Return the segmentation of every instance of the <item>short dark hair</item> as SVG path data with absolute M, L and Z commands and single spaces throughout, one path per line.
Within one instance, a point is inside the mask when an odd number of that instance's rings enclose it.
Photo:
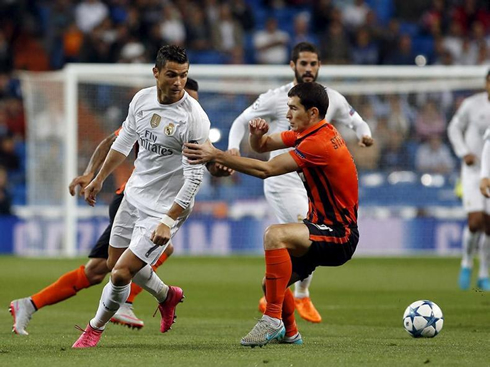
M 179 64 L 184 64 L 189 62 L 188 59 L 187 54 L 185 49 L 175 45 L 165 45 L 159 49 L 157 55 L 155 63 L 155 67 L 160 70 L 164 67 L 168 61 L 175 62 Z
M 292 60 L 295 64 L 296 63 L 298 59 L 301 52 L 310 52 L 315 53 L 318 57 L 320 60 L 320 55 L 319 51 L 316 46 L 311 43 L 307 42 L 300 42 L 292 49 L 291 56 L 291 62 Z
M 307 110 L 313 107 L 318 108 L 319 112 L 319 117 L 324 118 L 326 114 L 329 104 L 329 98 L 324 86 L 320 84 L 315 82 L 309 83 L 300 83 L 294 86 L 288 93 L 288 97 L 292 97 L 297 96 L 304 107 L 306 111 Z
M 194 90 L 192 91 L 198 92 L 199 88 L 198 82 L 196 80 L 189 77 L 188 76 L 187 81 L 185 87 L 185 89 Z

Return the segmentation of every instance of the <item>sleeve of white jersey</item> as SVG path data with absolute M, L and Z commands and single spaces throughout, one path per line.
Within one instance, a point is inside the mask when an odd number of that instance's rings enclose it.
M 177 195 L 174 201 L 180 206 L 185 209 L 188 208 L 196 194 L 202 182 L 204 173 L 204 165 L 202 164 L 191 165 L 186 157 L 182 155 L 182 163 L 183 167 L 184 183 Z M 208 117 L 203 110 L 198 110 L 194 112 L 189 121 L 189 125 L 183 137 L 183 143 L 189 142 L 203 144 L 208 139 L 210 126 L 210 122 Z
M 461 158 L 470 153 L 470 151 L 465 142 L 464 138 L 464 134 L 467 127 L 468 121 L 467 113 L 468 109 L 468 100 L 465 100 L 461 105 L 453 117 L 449 124 L 448 129 L 448 134 L 449 140 L 451 144 L 456 155 Z
M 484 145 L 482 153 L 481 170 L 481 178 L 490 178 L 490 128 L 488 128 L 485 133 L 484 138 Z
M 249 121 L 255 118 L 267 118 L 275 115 L 275 105 L 272 91 L 260 95 L 257 100 L 237 117 L 232 124 L 229 134 L 228 149 L 240 149 L 240 144 L 244 137 L 249 131 L 249 127 L 248 125 Z
M 357 111 L 349 104 L 345 97 L 335 90 L 329 89 L 329 108 L 335 109 L 331 122 L 336 123 L 341 123 L 345 125 L 354 130 L 359 140 L 366 136 L 372 137 L 372 133 L 370 128 L 366 121 L 364 121 Z
M 129 105 L 128 115 L 125 121 L 123 122 L 122 127 L 116 139 L 112 145 L 111 148 L 127 156 L 131 151 L 134 145 L 138 138 L 136 130 L 135 111 L 135 106 L 136 95 Z

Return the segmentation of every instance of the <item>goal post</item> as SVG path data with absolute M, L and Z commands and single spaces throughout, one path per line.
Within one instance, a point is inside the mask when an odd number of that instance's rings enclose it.
M 62 222 L 61 237 L 57 236 L 58 243 L 52 246 L 59 255 L 74 256 L 87 250 L 81 247 L 80 221 L 107 214 L 106 207 L 87 208 L 79 198 L 69 196 L 68 186 L 72 179 L 81 173 L 98 143 L 120 125 L 126 116 L 129 102 L 137 90 L 155 84 L 151 64 L 68 64 L 62 71 L 43 73 L 22 72 L 20 76 L 24 98 L 28 135 L 27 202 L 25 207 L 16 208 L 18 213 L 27 220 L 47 219 Z M 428 66 L 422 67 L 400 66 L 321 66 L 318 81 L 342 93 L 362 115 L 371 106 L 376 104 L 380 117 L 391 96 L 403 96 L 404 101 L 416 102 L 409 107 L 417 113 L 428 95 L 437 101 L 439 109 L 453 112 L 457 104 L 454 95 L 465 96 L 483 89 L 488 68 L 484 66 Z M 199 81 L 200 102 L 210 117 L 212 126 L 220 128 L 222 137 L 218 147 L 226 148 L 228 131 L 233 119 L 261 93 L 292 81 L 293 73 L 289 66 L 232 65 L 190 65 L 189 76 Z M 244 209 L 247 203 L 256 199 L 263 201 L 259 183 L 239 175 L 240 186 L 228 180 L 214 192 L 212 188 L 202 193 L 204 200 L 227 201 L 227 217 L 238 211 L 243 218 L 264 216 L 263 206 L 257 205 Z M 132 169 L 129 161 L 120 173 L 106 183 L 100 201 L 108 203 L 115 188 Z M 374 205 L 370 213 L 381 218 L 389 211 L 386 207 L 396 207 L 397 197 L 392 197 L 393 203 Z M 449 103 L 444 100 L 446 93 L 454 97 Z M 250 182 L 252 189 L 248 192 L 242 189 Z M 273 216 L 269 211 L 266 221 L 273 222 Z M 243 198 L 239 210 L 235 204 Z M 91 239 L 101 230 L 98 226 Z

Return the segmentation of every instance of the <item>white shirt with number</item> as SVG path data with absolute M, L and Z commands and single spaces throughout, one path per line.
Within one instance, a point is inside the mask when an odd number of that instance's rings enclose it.
M 230 131 L 228 149 L 239 149 L 240 143 L 245 135 L 249 132 L 248 122 L 255 118 L 263 118 L 269 121 L 269 130 L 268 134 L 271 134 L 289 130 L 290 126 L 289 122 L 286 116 L 288 109 L 287 103 L 289 90 L 294 86 L 294 82 L 278 87 L 260 95 L 253 105 L 250 106 L 239 116 L 234 121 Z M 356 111 L 350 105 L 342 94 L 330 88 L 326 87 L 329 99 L 329 106 L 326 115 L 326 121 L 333 123 L 342 123 L 355 130 L 356 134 L 359 139 L 366 135 L 371 137 L 371 131 L 368 125 Z M 264 190 L 274 192 L 284 190 L 285 185 L 292 188 L 303 187 L 303 184 L 297 173 L 293 172 L 287 174 L 266 179 L 264 185 Z M 289 150 L 289 149 L 272 151 L 270 157 L 272 158 Z
M 111 148 L 127 156 L 130 152 L 135 142 L 139 143 L 138 157 L 135 162 L 135 168 L 125 188 L 125 196 L 129 203 L 146 214 L 159 217 L 166 213 L 175 202 L 185 209 L 191 207 L 203 176 L 204 165 L 190 165 L 182 153 L 184 143 L 191 142 L 204 143 L 208 138 L 210 126 L 209 118 L 197 101 L 185 92 L 183 98 L 172 104 L 159 104 L 157 97 L 157 90 L 155 86 L 143 89 L 136 94 L 130 104 L 128 115 L 117 138 Z

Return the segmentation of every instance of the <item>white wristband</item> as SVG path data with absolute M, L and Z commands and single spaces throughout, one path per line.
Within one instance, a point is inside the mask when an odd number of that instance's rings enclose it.
M 164 224 L 170 228 L 172 228 L 175 223 L 175 220 L 168 216 L 169 215 L 164 215 L 160 221 L 163 225 Z

